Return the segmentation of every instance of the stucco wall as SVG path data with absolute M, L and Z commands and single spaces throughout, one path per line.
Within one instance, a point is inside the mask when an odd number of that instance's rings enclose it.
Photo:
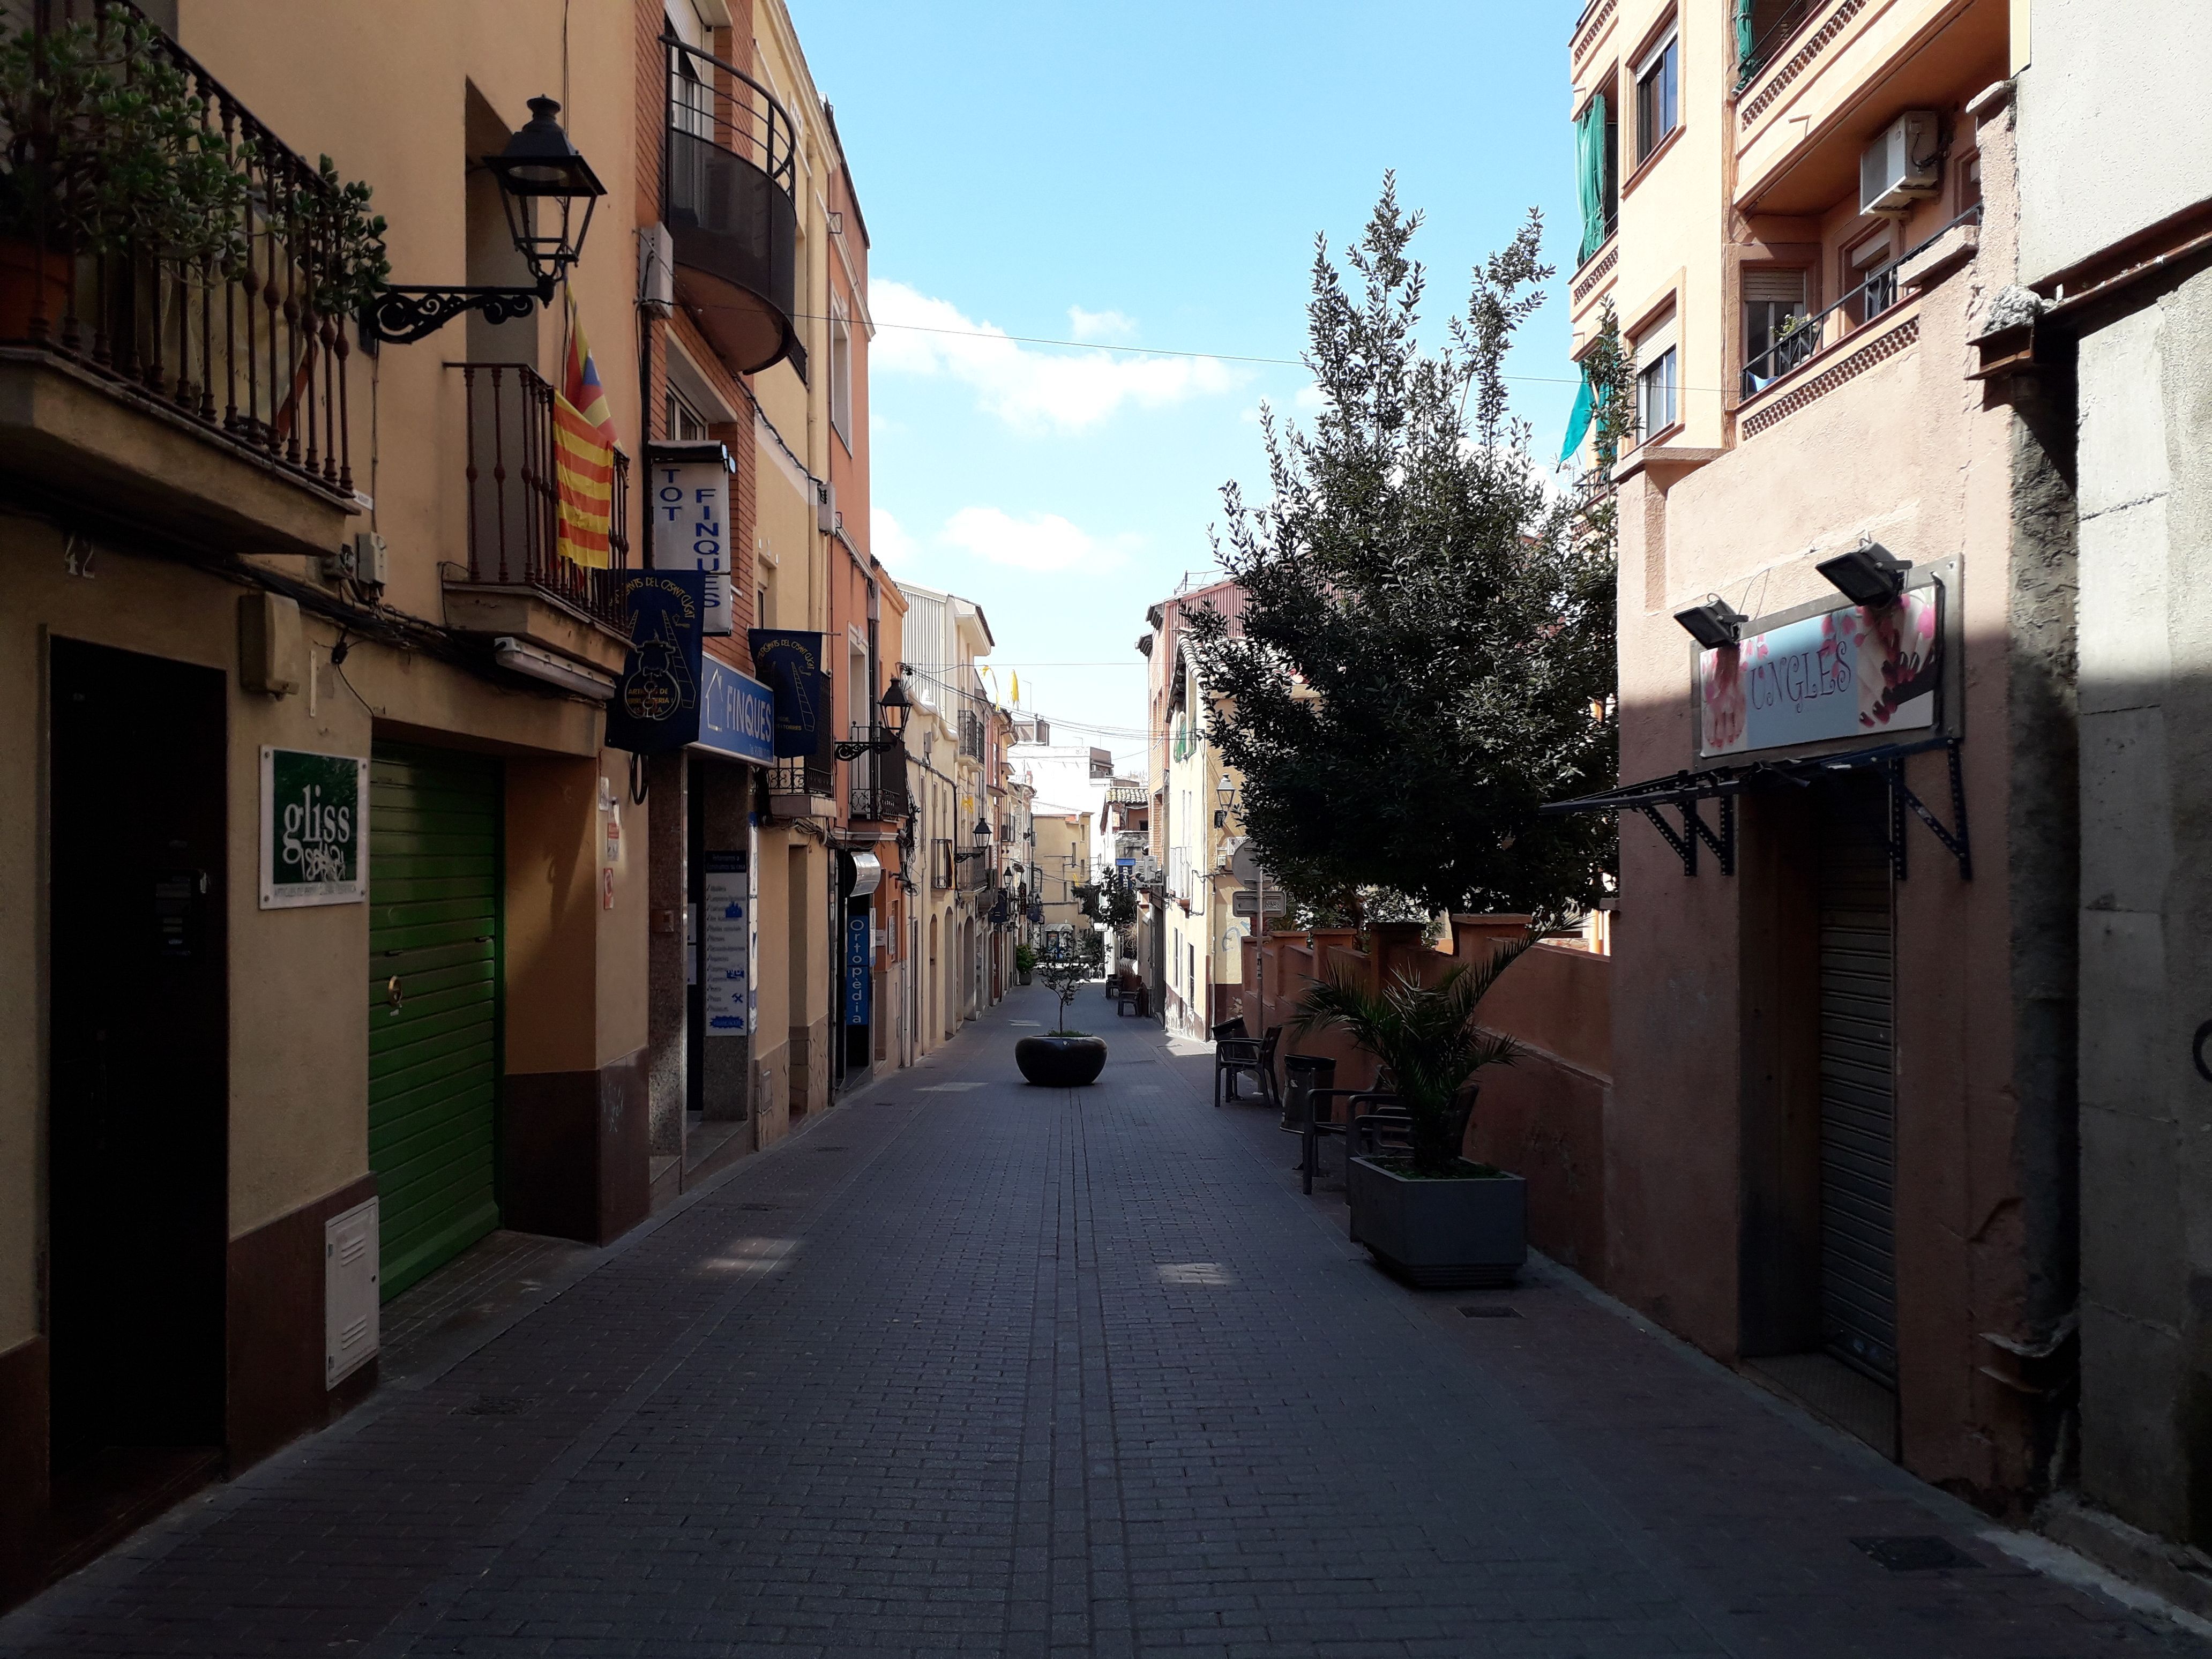
M 2212 970 L 2201 945 L 2212 915 L 2212 873 L 2202 855 L 2202 825 L 2212 818 L 2212 605 L 2201 580 L 2202 550 L 2212 538 L 2212 468 L 2203 447 L 2212 421 L 2212 273 L 2201 272 L 2084 330 L 2079 347 L 2081 770 L 2081 1174 L 2082 1187 L 2082 1484 L 2087 1495 L 2139 1525 L 2203 1543 L 2212 1537 L 2212 1507 L 2203 1490 L 2212 1454 L 2212 1093 L 2191 1064 L 2191 1034 L 2212 1010 Z
M 2018 76 L 2020 143 L 2031 181 L 2021 210 L 2021 279 L 2033 284 L 2097 253 L 2110 244 L 2212 197 L 2212 107 L 2203 94 L 2212 76 L 2212 35 L 2201 0 L 2033 0 L 2030 64 Z

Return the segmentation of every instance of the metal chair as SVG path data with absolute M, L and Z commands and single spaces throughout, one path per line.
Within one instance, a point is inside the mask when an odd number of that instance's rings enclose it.
M 1357 1154 L 1358 1126 L 1376 1122 L 1381 1115 L 1396 1112 L 1396 1096 L 1384 1090 L 1315 1090 L 1309 1097 L 1306 1117 L 1298 1128 L 1302 1137 L 1301 1170 L 1303 1190 L 1310 1195 L 1318 1168 L 1320 1139 L 1325 1135 L 1340 1135 L 1346 1138 L 1346 1162 Z M 1334 1102 L 1340 1099 L 1346 1103 L 1342 1118 L 1336 1117 Z M 1359 1109 L 1364 1103 L 1371 1109 L 1364 1115 Z
M 1217 1039 L 1213 1104 L 1218 1108 L 1224 1103 L 1224 1079 L 1227 1079 L 1226 1098 L 1241 1098 L 1237 1088 L 1238 1078 L 1249 1074 L 1255 1079 L 1260 1087 L 1260 1099 L 1266 1104 L 1279 1104 L 1279 1097 L 1274 1077 L 1274 1060 L 1283 1029 L 1279 1024 L 1269 1027 L 1262 1039 L 1233 1036 Z

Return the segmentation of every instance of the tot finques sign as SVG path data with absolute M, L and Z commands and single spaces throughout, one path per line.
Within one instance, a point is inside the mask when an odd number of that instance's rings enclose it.
M 261 753 L 259 849 L 259 907 L 264 909 L 360 902 L 367 898 L 368 762 L 364 759 L 263 747 Z
M 1942 634 L 1940 587 L 1910 590 L 1895 604 L 1875 608 L 1845 607 L 1774 628 L 1698 655 L 1699 757 L 1715 757 L 1856 736 L 1876 739 L 1887 732 L 1929 727 L 1938 720 Z

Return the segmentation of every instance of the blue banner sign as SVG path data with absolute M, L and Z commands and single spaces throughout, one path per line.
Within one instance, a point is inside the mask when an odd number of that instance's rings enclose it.
M 697 738 L 701 721 L 702 625 L 706 574 L 695 570 L 653 570 L 629 575 L 624 588 L 631 646 L 621 678 L 607 707 L 606 745 L 646 755 L 679 750 Z
M 846 984 L 844 1024 L 848 1026 L 866 1026 L 871 1023 L 872 947 L 871 915 L 865 913 L 847 917 Z
M 775 757 L 775 702 L 769 687 L 711 656 L 702 658 L 697 744 L 763 767 L 772 763 Z
M 755 665 L 774 691 L 775 720 L 775 755 L 782 758 L 821 754 L 832 742 L 830 682 L 823 663 L 823 635 L 817 632 L 756 629 L 748 633 Z

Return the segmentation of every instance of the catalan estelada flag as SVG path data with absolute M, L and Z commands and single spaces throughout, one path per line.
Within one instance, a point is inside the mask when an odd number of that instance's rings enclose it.
M 553 397 L 557 503 L 556 545 L 560 555 L 580 565 L 603 569 L 611 564 L 610 537 L 616 435 L 611 410 L 571 298 L 569 301 L 569 340 L 563 389 Z

